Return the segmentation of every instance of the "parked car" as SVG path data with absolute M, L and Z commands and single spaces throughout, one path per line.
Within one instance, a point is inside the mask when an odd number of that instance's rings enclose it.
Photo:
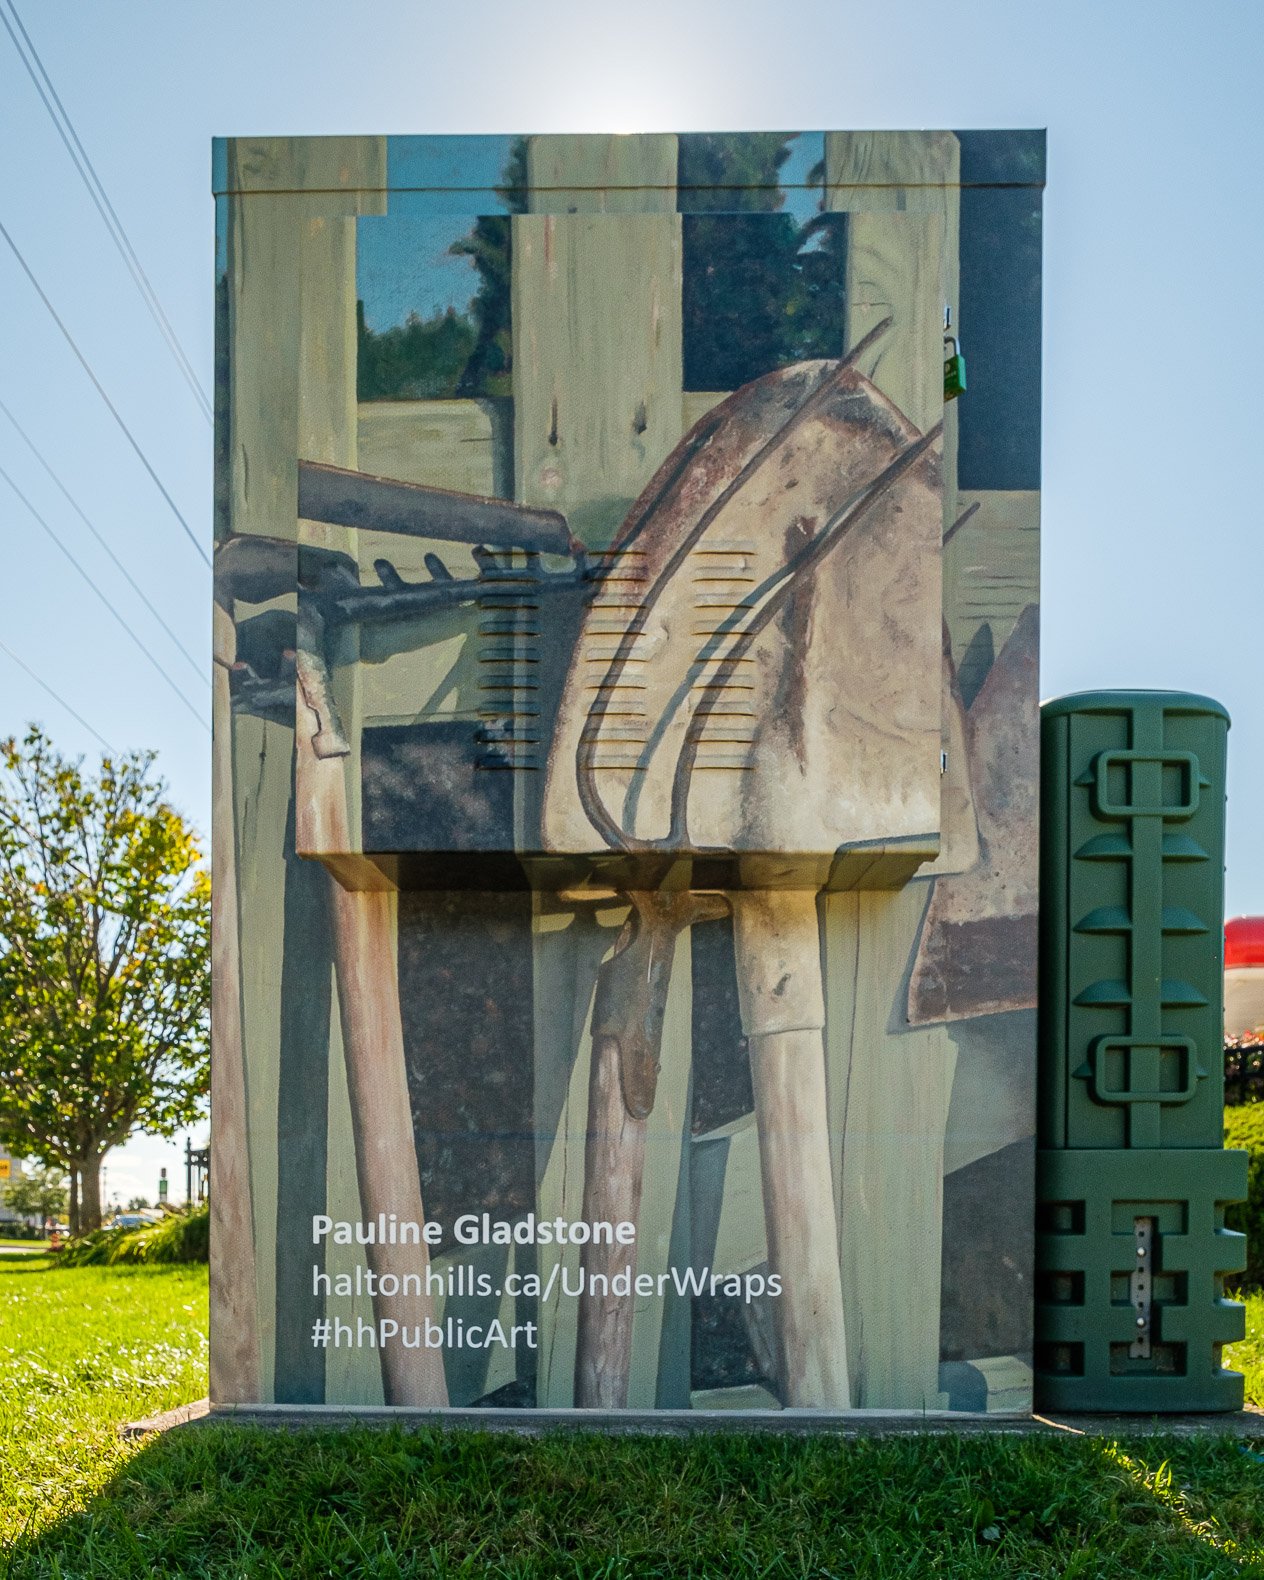
M 120 1228 L 137 1228 L 161 1221 L 165 1215 L 160 1211 L 152 1209 L 145 1209 L 136 1211 L 116 1213 L 104 1226 L 111 1229 Z

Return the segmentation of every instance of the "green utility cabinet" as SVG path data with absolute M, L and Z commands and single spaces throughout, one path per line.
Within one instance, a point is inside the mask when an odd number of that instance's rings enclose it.
M 1036 1400 L 1045 1409 L 1157 1412 L 1239 1409 L 1244 1379 L 1221 1366 L 1222 1346 L 1244 1335 L 1243 1308 L 1223 1297 L 1222 1277 L 1244 1267 L 1244 1238 L 1224 1228 L 1224 1207 L 1246 1195 L 1247 1155 L 1223 1150 L 1222 1042 L 1224 795 L 1228 715 L 1211 699 L 1170 692 L 1101 692 L 1061 697 L 1042 708 L 1042 794 Z

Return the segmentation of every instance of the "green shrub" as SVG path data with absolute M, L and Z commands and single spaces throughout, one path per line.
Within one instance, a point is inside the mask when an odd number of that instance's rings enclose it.
M 1230 1206 L 1226 1211 L 1226 1226 L 1247 1234 L 1247 1269 L 1238 1279 L 1225 1281 L 1232 1287 L 1244 1289 L 1264 1289 L 1264 1101 L 1228 1108 L 1225 1112 L 1225 1134 L 1227 1148 L 1245 1150 L 1249 1153 L 1248 1197 L 1246 1202 Z
M 209 1258 L 209 1208 L 205 1205 L 188 1212 L 172 1213 L 155 1223 L 131 1228 L 102 1228 L 80 1237 L 68 1245 L 61 1255 L 61 1265 L 78 1266 L 135 1263 L 153 1264 L 206 1263 Z
M 133 1231 L 121 1229 L 100 1228 L 69 1241 L 59 1254 L 59 1264 L 65 1266 L 101 1266 L 108 1264 L 110 1250 L 120 1237 Z
M 127 1262 L 160 1264 L 207 1262 L 209 1257 L 209 1207 L 203 1206 L 189 1212 L 172 1214 L 153 1224 L 124 1231 L 116 1244 L 111 1247 L 108 1260 L 112 1264 Z

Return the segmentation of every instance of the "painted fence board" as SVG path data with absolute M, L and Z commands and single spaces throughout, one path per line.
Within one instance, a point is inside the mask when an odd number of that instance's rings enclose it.
M 535 213 L 565 214 L 578 212 L 674 214 L 676 208 L 677 136 L 673 134 L 644 134 L 630 137 L 613 134 L 542 134 L 528 139 L 527 166 L 531 210 Z
M 978 691 L 994 655 L 1001 651 L 1027 605 L 1039 603 L 1040 575 L 1040 496 L 1038 492 L 962 492 L 958 500 L 961 524 L 945 544 L 945 616 L 961 687 L 970 698 Z
M 328 1216 L 351 1223 L 363 1219 L 354 1148 L 351 1142 L 351 1111 L 336 983 L 330 962 L 331 1023 L 329 1057 L 329 1093 L 327 1109 L 328 1165 L 326 1184 Z M 376 1354 L 369 1349 L 349 1348 L 326 1350 L 326 1398 L 329 1403 L 353 1404 L 362 1401 L 381 1404 L 384 1396 L 381 1373 Z M 364 1246 L 326 1243 L 325 1270 L 332 1278 L 343 1272 L 352 1276 L 367 1269 L 367 1258 Z M 366 1295 L 347 1308 L 351 1321 L 372 1321 L 372 1302 Z
M 862 1408 L 939 1408 L 943 1402 L 938 1389 L 943 1149 L 956 1052 L 943 1027 L 901 1030 L 909 940 L 917 935 L 930 887 L 923 881 L 894 892 L 858 892 L 826 897 L 827 1056 L 831 1132 L 841 1140 L 835 1182 L 854 1406 Z
M 573 534 L 590 547 L 605 547 L 628 508 L 682 434 L 681 228 L 675 205 L 676 138 L 595 138 L 532 138 L 528 144 L 529 214 L 513 218 L 512 257 L 515 498 L 565 511 Z M 685 939 L 677 949 L 663 1037 L 663 1068 L 649 1130 L 640 1222 L 653 1231 L 638 1237 L 636 1271 L 655 1274 L 667 1268 L 683 1171 L 682 1152 L 689 1125 L 689 955 Z M 547 958 L 568 931 L 577 953 L 573 1016 L 583 1015 L 564 1112 L 565 1134 L 559 1134 L 541 1178 L 540 1214 L 552 1216 L 561 1200 L 579 1217 L 582 1198 L 590 1055 L 590 997 L 600 956 L 575 941 L 592 938 L 592 923 L 581 914 L 567 930 L 537 930 L 536 1084 L 547 1083 L 560 1027 L 550 1008 L 565 1002 L 539 993 L 553 969 Z M 634 1304 L 628 1400 L 630 1407 L 653 1407 L 661 1387 L 679 1393 L 688 1379 L 660 1378 L 660 1337 L 671 1308 L 655 1299 Z M 542 1363 L 538 1403 L 570 1402 L 576 1337 L 574 1309 L 541 1314 Z M 569 1254 L 568 1273 L 578 1272 L 579 1256 Z M 626 190 L 598 185 L 613 180 Z
M 237 139 L 226 144 L 229 185 L 238 195 L 262 181 L 295 193 L 312 186 L 312 195 L 271 197 L 264 203 L 239 195 L 228 198 L 226 259 L 229 274 L 228 519 L 230 533 L 296 541 L 295 504 L 302 421 L 312 442 L 346 434 L 351 415 L 337 380 L 324 394 L 312 392 L 301 415 L 303 297 L 321 288 L 319 257 L 345 260 L 348 239 L 341 218 L 381 206 L 384 200 L 362 194 L 360 184 L 384 186 L 385 148 L 381 139 L 327 139 L 317 147 L 307 140 Z M 290 825 L 294 754 L 294 729 L 240 713 L 232 717 L 231 741 L 240 913 L 242 1056 L 248 1072 L 248 1133 L 258 1138 L 278 1135 L 282 1030 L 276 995 L 284 947 L 285 862 L 294 845 Z M 258 1382 L 230 1375 L 217 1365 L 215 1398 L 247 1397 L 259 1386 L 267 1398 L 274 1392 L 278 1160 L 275 1147 L 259 1145 L 250 1155 L 252 1246 L 217 1247 L 217 1259 L 253 1258 L 259 1332 Z M 306 356 L 314 371 L 347 370 L 347 346 L 341 325 L 332 338 L 317 345 L 309 334 Z M 219 1127 L 213 1135 L 212 1193 L 225 1166 L 224 1147 L 241 1143 Z M 222 1278 L 212 1296 L 212 1326 L 224 1315 Z M 327 982 L 317 977 L 308 985 L 313 993 L 328 993 Z M 257 609 L 239 604 L 233 612 L 239 622 Z M 336 228 L 314 222 L 333 218 Z
M 232 1269 L 231 1277 L 218 1276 L 209 1293 L 216 1342 L 210 1356 L 211 1395 L 227 1402 L 247 1402 L 261 1396 L 262 1383 L 249 1148 L 247 1080 L 244 1035 L 236 806 L 234 800 L 234 727 L 231 709 L 230 671 L 236 657 L 236 635 L 230 611 L 216 603 L 213 613 L 213 711 L 212 796 L 215 832 L 212 850 L 212 950 L 215 985 L 211 1009 L 211 1037 L 216 1054 L 211 1071 L 212 1102 L 222 1136 L 237 1138 L 235 1146 L 214 1146 L 214 1188 L 211 1195 L 211 1242 L 218 1269 Z
M 606 211 L 617 196 L 600 192 L 572 193 L 567 212 L 555 213 L 552 191 L 567 179 L 580 183 L 595 161 L 605 169 L 622 170 L 622 160 L 634 160 L 633 180 L 646 165 L 674 172 L 676 138 L 579 139 L 575 170 L 568 175 L 560 141 L 532 139 L 529 145 L 530 214 L 513 217 L 513 354 L 515 495 L 521 502 L 559 509 L 568 515 L 573 533 L 590 547 L 604 547 L 633 500 L 681 435 L 681 228 L 672 185 L 660 187 L 662 213 L 645 213 L 644 194 L 633 194 L 637 211 L 613 218 Z
M 370 474 L 486 496 L 499 494 L 498 446 L 504 417 L 492 402 L 477 400 L 362 401 L 357 408 L 359 467 Z
M 955 326 L 959 291 L 959 147 L 953 133 L 881 133 L 827 133 L 825 139 L 826 209 L 848 213 L 847 346 L 852 346 L 888 312 L 911 332 L 897 350 L 889 339 L 875 347 L 864 369 L 923 431 L 932 421 L 944 420 L 945 528 L 956 519 L 957 412 L 942 400 L 943 323 L 945 306 L 951 307 Z M 928 226 L 921 243 L 910 246 L 908 224 L 918 218 Z
M 909 1032 L 900 989 L 915 946 L 928 889 L 917 881 L 901 892 L 830 895 L 824 903 L 831 1127 L 835 1134 L 840 1233 L 854 1403 L 871 1407 L 937 1407 L 943 1141 L 956 1049 L 941 1026 Z M 830 133 L 826 135 L 826 207 L 848 213 L 847 325 L 844 345 L 851 347 L 888 314 L 893 328 L 872 350 L 862 370 L 922 429 L 944 420 L 945 528 L 956 518 L 955 413 L 945 411 L 942 393 L 943 307 L 956 301 L 959 155 L 952 134 Z
M 710 1211 L 696 1213 L 691 1260 L 696 1267 L 709 1267 L 715 1274 L 744 1273 L 768 1261 L 767 1232 L 763 1206 L 758 1139 L 753 1112 L 727 1125 L 695 1137 L 692 1146 L 693 1192 L 699 1202 L 713 1204 Z
M 538 892 L 533 897 L 533 987 L 535 1067 L 534 1128 L 537 1139 L 537 1212 L 542 1219 L 560 1216 L 571 1222 L 581 1217 L 591 1051 L 591 1003 L 597 969 L 623 922 L 621 910 L 597 915 L 587 909 L 577 912 Z M 536 1402 L 541 1407 L 563 1407 L 573 1401 L 577 1314 L 575 1301 L 540 1301 Z M 579 1247 L 538 1246 L 536 1267 L 546 1287 L 555 1267 L 573 1281 L 579 1270 Z
M 304 222 L 302 246 L 300 361 L 300 458 L 351 468 L 358 465 L 358 414 L 356 398 L 356 274 L 355 220 L 314 218 Z M 363 1217 L 336 976 L 331 963 L 326 980 L 330 997 L 327 1123 L 327 1214 L 354 1222 Z M 354 750 L 343 762 L 343 780 L 352 847 L 359 846 L 360 808 L 359 746 L 363 724 L 364 667 L 360 661 L 359 632 L 353 627 L 340 634 L 331 675 L 335 703 Z M 336 1402 L 383 1399 L 381 1368 L 375 1351 L 362 1347 L 327 1350 L 327 1397 Z M 303 521 L 299 526 L 301 542 L 359 557 L 359 535 L 355 530 Z M 326 1272 L 333 1277 L 369 1266 L 364 1247 L 328 1245 L 325 1251 Z M 373 1320 L 372 1301 L 366 1296 L 347 1309 L 352 1322 Z M 299 811 L 304 806 L 300 774 Z

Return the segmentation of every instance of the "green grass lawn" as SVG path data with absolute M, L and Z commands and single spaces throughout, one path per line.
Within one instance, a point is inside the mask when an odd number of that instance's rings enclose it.
M 730 1435 L 686 1440 L 563 1435 L 539 1441 L 463 1432 L 198 1430 L 124 1446 L 115 1425 L 196 1397 L 205 1392 L 206 1270 L 180 1267 L 55 1268 L 48 1259 L 0 1257 L 0 1580 L 130 1580 L 134 1577 L 342 1577 L 455 1576 L 690 1577 L 995 1576 L 1264 1577 L 1264 1442 L 988 1437 L 899 1437 L 844 1441 Z M 1256 1391 L 1264 1384 L 1264 1297 L 1256 1296 L 1249 1351 Z
M 82 1509 L 125 1465 L 133 1450 L 117 1437 L 118 1423 L 206 1395 L 207 1273 L 205 1267 L 62 1269 L 50 1257 L 0 1254 L 0 1544 L 49 1522 L 62 1509 Z
M 1247 1336 L 1241 1343 L 1225 1348 L 1226 1364 L 1243 1373 L 1245 1378 L 1245 1389 L 1248 1402 L 1264 1408 L 1264 1290 L 1246 1294 L 1240 1294 L 1234 1298 L 1242 1300 L 1246 1307 Z

